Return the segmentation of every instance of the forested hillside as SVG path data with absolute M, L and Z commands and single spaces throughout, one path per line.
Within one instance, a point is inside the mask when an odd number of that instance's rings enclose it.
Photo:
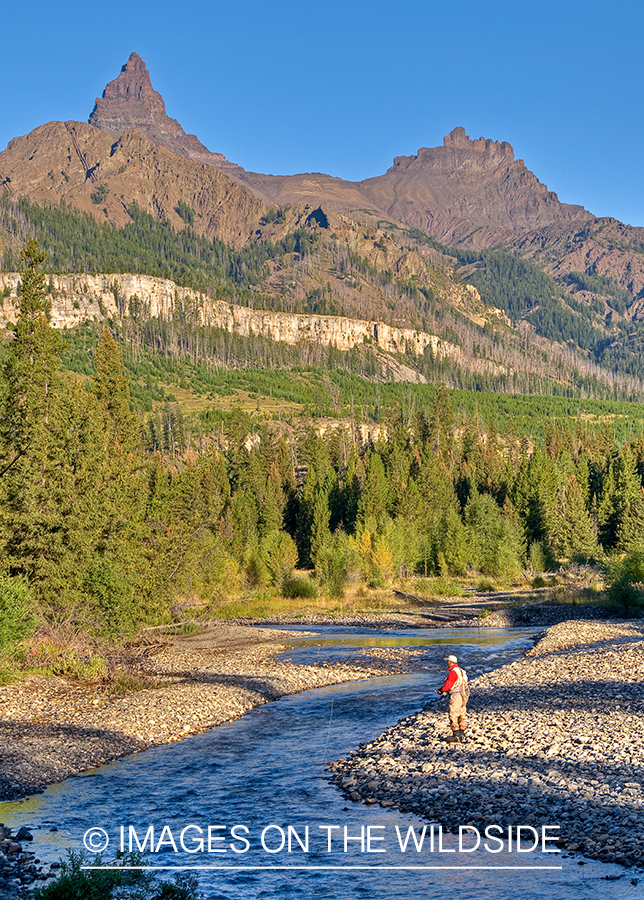
M 0 500 L 0 570 L 3 644 L 10 643 L 40 627 L 88 633 L 105 640 L 119 640 L 145 624 L 165 623 L 190 611 L 215 613 L 223 602 L 264 596 L 322 592 L 334 597 L 359 584 L 373 590 L 416 575 L 477 576 L 501 585 L 571 560 L 626 559 L 639 566 L 644 550 L 644 437 L 639 420 L 629 418 L 618 440 L 606 407 L 591 421 L 586 409 L 562 424 L 539 422 L 540 437 L 523 435 L 508 421 L 501 435 L 488 414 L 490 399 L 473 408 L 443 386 L 433 392 L 430 407 L 405 394 L 357 397 L 335 392 L 341 381 L 325 385 L 336 405 L 336 421 L 308 417 L 236 413 L 200 418 L 200 432 L 187 443 L 177 424 L 162 420 L 174 400 L 158 396 L 159 427 L 153 417 L 144 428 L 132 405 L 119 347 L 107 328 L 89 354 L 85 378 L 61 368 L 61 340 L 47 322 L 46 277 L 40 270 L 43 257 L 34 241 L 25 250 L 19 318 L 3 364 Z M 292 380 L 292 400 L 297 403 L 306 392 L 307 378 Z M 157 385 L 151 362 L 142 360 L 150 376 L 150 395 Z M 217 384 L 203 370 L 204 387 L 214 394 Z M 535 421 L 550 410 L 534 401 Z M 177 366 L 178 390 L 189 371 Z M 366 411 L 377 428 L 361 428 Z M 310 574 L 292 575 L 296 566 Z M 68 360 L 78 352 L 68 345 Z
M 398 156 L 385 174 L 353 183 L 314 172 L 280 177 L 249 172 L 209 150 L 166 115 L 163 97 L 154 90 L 144 61 L 133 53 L 90 116 L 90 122 L 50 122 L 11 142 L 0 155 L 0 244 L 4 272 L 17 269 L 20 247 L 35 238 L 47 252 L 46 270 L 80 275 L 130 273 L 162 277 L 220 300 L 258 309 L 353 318 L 422 331 L 456 348 L 440 372 L 432 360 L 414 360 L 412 368 L 430 380 L 443 379 L 453 387 L 624 399 L 643 399 L 644 260 L 642 231 L 562 202 L 515 156 L 510 142 L 469 138 L 463 127 L 454 128 L 439 147 L 421 148 L 415 156 Z M 370 361 L 360 374 L 387 378 L 386 363 Z
M 195 213 L 184 203 L 179 209 L 187 227 L 177 232 L 166 219 L 161 221 L 140 210 L 135 202 L 128 207 L 130 222 L 122 228 L 117 228 L 107 222 L 101 223 L 90 215 L 64 206 L 40 206 L 23 197 L 14 204 L 6 196 L 0 197 L 0 226 L 18 239 L 5 248 L 1 270 L 14 272 L 20 268 L 20 240 L 27 235 L 35 237 L 46 253 L 45 268 L 49 272 L 89 273 L 117 272 L 147 274 L 171 279 L 178 284 L 211 294 L 217 293 L 243 303 L 249 300 L 249 287 L 261 284 L 267 273 L 266 261 L 294 252 L 306 257 L 316 240 L 316 234 L 304 228 L 294 230 L 278 243 L 268 242 L 253 244 L 237 251 L 217 238 L 210 241 L 189 228 Z
M 274 222 L 291 222 L 280 239 L 250 243 L 240 250 L 198 234 L 191 227 L 192 210 L 184 203 L 179 210 L 186 226 L 176 232 L 169 222 L 142 212 L 134 202 L 128 208 L 130 223 L 120 228 L 63 205 L 39 206 L 24 198 L 16 201 L 0 197 L 0 228 L 5 232 L 4 271 L 18 270 L 18 253 L 24 239 L 36 238 L 47 252 L 45 271 L 78 273 L 139 273 L 167 278 L 210 297 L 258 309 L 317 315 L 351 316 L 429 332 L 456 349 L 451 358 L 430 353 L 398 360 L 429 381 L 467 389 L 606 398 L 638 399 L 644 396 L 637 345 L 623 323 L 608 328 L 597 312 L 564 298 L 560 288 L 532 264 L 499 250 L 474 254 L 441 246 L 420 232 L 374 223 L 379 227 L 336 217 L 333 225 L 321 209 L 304 214 L 278 209 L 267 215 Z M 299 351 L 213 333 L 209 334 L 185 317 L 169 322 L 142 321 L 140 314 L 138 323 L 112 323 L 125 332 L 138 329 L 138 341 L 168 352 L 199 352 L 204 362 L 237 367 L 260 363 L 264 367 L 312 364 L 387 380 L 387 361 L 375 357 L 368 347 L 338 356 L 324 348 L 300 347 Z M 127 313 L 129 297 L 118 301 Z M 476 285 L 478 292 L 468 288 L 464 278 Z
M 633 303 L 633 296 L 610 277 L 580 272 L 565 273 L 559 284 L 534 263 L 503 248 L 495 248 L 476 251 L 445 246 L 414 229 L 412 233 L 419 242 L 424 242 L 457 260 L 459 276 L 477 288 L 485 304 L 502 309 L 515 324 L 523 321 L 531 325 L 535 333 L 550 341 L 566 343 L 584 350 L 599 365 L 611 371 L 625 373 L 641 379 L 644 374 L 644 365 L 640 351 L 644 337 L 644 324 L 626 315 L 627 307 Z

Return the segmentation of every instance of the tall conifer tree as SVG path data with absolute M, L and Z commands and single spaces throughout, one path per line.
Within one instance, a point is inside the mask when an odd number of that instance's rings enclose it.
M 40 251 L 37 242 L 33 240 L 26 245 L 21 254 L 25 267 L 20 283 L 19 312 L 5 369 L 8 389 L 3 418 L 2 431 L 6 465 L 11 465 L 11 459 L 22 457 L 34 440 L 36 431 L 48 423 L 54 397 L 56 376 L 60 355 L 60 340 L 49 324 L 49 309 L 46 297 L 46 279 L 40 267 L 47 254 Z

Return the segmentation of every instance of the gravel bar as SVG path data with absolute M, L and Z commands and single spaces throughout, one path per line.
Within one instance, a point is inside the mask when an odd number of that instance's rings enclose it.
M 398 808 L 441 823 L 445 830 L 457 831 L 459 825 L 504 825 L 560 825 L 560 848 L 591 858 L 631 866 L 644 866 L 644 624 L 640 622 L 604 622 L 577 619 L 552 626 L 524 658 L 473 680 L 465 743 L 447 744 L 443 739 L 449 732 L 445 701 L 434 696 L 424 711 L 408 717 L 331 767 L 333 781 L 352 801 Z
M 288 632 L 224 623 L 192 636 L 175 638 L 152 657 L 141 659 L 134 675 L 158 686 L 116 693 L 109 684 L 81 684 L 62 678 L 31 677 L 0 689 L 0 800 L 13 800 L 43 791 L 47 785 L 154 745 L 177 741 L 242 716 L 246 711 L 280 697 L 311 688 L 379 676 L 405 667 L 404 653 L 380 659 L 377 653 L 353 664 L 292 665 L 275 658 L 294 635 Z M 0 823 L 0 898 L 25 898 L 36 885 L 56 875 L 59 863 L 45 869 L 28 848 L 32 835 L 23 827 L 15 834 Z
M 312 613 L 300 615 L 282 614 L 262 620 L 266 625 L 278 627 L 288 625 L 309 626 L 313 627 L 326 625 L 347 627 L 387 629 L 426 628 L 496 628 L 542 626 L 550 626 L 563 621 L 583 619 L 607 620 L 614 616 L 614 609 L 609 607 L 554 603 L 547 599 L 534 601 L 533 592 L 524 592 L 502 595 L 507 599 L 516 597 L 516 606 L 491 611 L 485 604 L 487 595 L 477 595 L 470 597 L 443 598 L 440 603 L 427 603 L 421 610 L 413 612 L 392 611 L 337 614 L 322 614 Z M 254 624 L 254 620 L 247 618 L 238 618 L 228 621 L 248 625 Z M 499 596 L 494 593 L 488 599 Z M 526 603 L 526 594 L 531 598 Z
M 547 625 L 561 619 L 569 620 L 550 628 L 524 659 L 474 680 L 467 745 L 447 745 L 439 739 L 447 732 L 445 711 L 435 702 L 429 710 L 406 719 L 335 766 L 333 778 L 352 800 L 398 807 L 441 822 L 446 829 L 465 823 L 561 824 L 567 849 L 608 861 L 642 865 L 644 846 L 642 830 L 644 719 L 644 625 L 602 621 L 606 611 L 585 608 L 592 619 L 579 621 L 580 608 L 533 605 L 479 619 L 466 618 L 449 626 Z M 175 742 L 236 718 L 260 704 L 310 688 L 413 670 L 417 652 L 399 648 L 370 648 L 348 664 L 295 665 L 276 659 L 293 633 L 235 622 L 219 623 L 202 633 L 162 643 L 154 655 L 140 660 L 135 674 L 153 687 L 115 692 L 112 684 L 82 684 L 63 678 L 31 677 L 0 689 L 0 801 L 26 797 L 70 776 L 156 744 Z M 28 847 L 32 836 L 23 828 L 15 834 L 0 824 L 0 897 L 20 897 L 56 871 L 45 871 Z M 424 616 L 388 614 L 328 617 L 329 624 L 380 627 L 437 627 Z M 296 624 L 324 624 L 328 618 L 310 616 Z
M 391 671 L 395 662 L 370 658 L 358 665 L 294 665 L 275 658 L 294 635 L 283 631 L 223 623 L 197 635 L 175 638 L 152 656 L 141 660 L 134 675 L 155 687 L 114 693 L 113 684 L 82 684 L 58 677 L 34 677 L 0 688 L 0 800 L 16 799 L 41 791 L 48 785 L 133 752 L 182 739 L 242 716 L 246 711 L 277 698 L 311 688 L 379 676 Z

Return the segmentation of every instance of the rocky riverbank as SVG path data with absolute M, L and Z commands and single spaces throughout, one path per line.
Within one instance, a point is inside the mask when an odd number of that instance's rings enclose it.
M 0 898 L 11 898 L 25 896 L 25 889 L 41 880 L 45 880 L 52 873 L 39 865 L 40 861 L 33 852 L 26 850 L 27 842 L 32 840 L 32 835 L 26 828 L 22 828 L 14 835 L 10 829 L 0 823 Z
M 525 657 L 473 681 L 465 744 L 447 744 L 442 739 L 448 732 L 445 700 L 437 698 L 426 710 L 404 720 L 333 766 L 333 779 L 351 800 L 411 811 L 455 831 L 459 825 L 560 825 L 561 847 L 594 859 L 644 867 L 644 623 L 569 621 L 552 627 Z
M 572 620 L 550 628 L 521 661 L 476 679 L 466 746 L 441 743 L 447 722 L 443 703 L 408 719 L 336 767 L 336 778 L 353 799 L 416 811 L 445 825 L 497 821 L 560 823 L 569 848 L 600 858 L 641 865 L 644 837 L 638 827 L 642 815 L 644 635 L 643 624 Z M 423 651 L 400 648 L 362 648 L 350 664 L 295 666 L 276 658 L 292 633 L 225 622 L 198 634 L 159 642 L 115 683 L 78 684 L 63 678 L 33 678 L 0 688 L 0 800 L 21 798 L 69 776 L 155 744 L 176 741 L 238 717 L 255 706 L 308 688 L 428 667 Z M 27 845 L 0 825 L 0 896 L 12 897 L 45 876 Z M 346 624 L 404 628 L 400 618 L 384 615 L 357 621 L 349 616 Z M 422 624 L 411 616 L 406 626 Z M 488 618 L 475 624 L 492 625 Z
M 351 665 L 293 665 L 276 658 L 293 634 L 281 631 L 222 623 L 196 635 L 175 638 L 154 648 L 153 656 L 143 656 L 116 681 L 85 684 L 62 678 L 32 677 L 0 688 L 0 801 L 30 795 L 71 775 L 156 744 L 177 741 L 243 715 L 247 710 L 285 695 L 320 686 L 383 675 L 401 665 L 395 660 L 367 658 Z
M 297 615 L 283 613 L 262 621 L 267 625 L 278 627 L 292 625 L 315 627 L 325 625 L 387 629 L 414 628 L 474 627 L 495 628 L 542 626 L 547 627 L 563 621 L 589 619 L 601 621 L 611 619 L 615 614 L 614 608 L 602 606 L 589 606 L 553 602 L 547 599 L 534 599 L 534 592 L 519 592 L 502 594 L 478 594 L 469 598 L 465 597 L 443 598 L 440 604 L 429 604 L 414 612 L 400 611 L 320 614 L 316 613 Z M 247 618 L 228 620 L 243 625 L 252 625 L 254 620 Z M 514 604 L 501 608 L 501 603 Z
M 146 749 L 152 744 L 177 741 L 243 715 L 247 710 L 285 695 L 320 686 L 377 676 L 398 669 L 405 663 L 398 657 L 367 657 L 353 665 L 291 665 L 276 658 L 292 635 L 285 632 L 223 623 L 196 635 L 172 639 L 155 647 L 153 655 L 143 656 L 117 682 L 82 684 L 62 678 L 30 677 L 20 682 L 0 688 L 0 801 L 15 799 L 42 791 L 46 786 L 125 755 Z M 26 849 L 31 836 L 23 829 L 15 835 L 0 824 L 0 898 L 23 897 L 26 891 L 55 872 L 41 868 L 35 854 Z
M 78 683 L 65 678 L 31 676 L 11 685 L 0 687 L 0 801 L 27 796 L 69 776 L 155 744 L 173 742 L 239 717 L 251 708 L 284 695 L 319 686 L 415 669 L 414 654 L 404 650 L 386 651 L 365 650 L 351 664 L 295 666 L 275 658 L 293 633 L 235 622 L 216 624 L 199 634 L 159 640 L 150 655 L 143 654 L 114 682 Z M 554 618 L 578 617 L 580 607 L 529 606 L 528 611 L 500 611 L 481 619 L 469 618 L 449 625 L 500 627 L 519 624 L 546 625 Z M 430 621 L 423 615 L 382 613 L 335 617 L 310 617 L 296 621 L 301 625 L 329 624 L 380 628 L 435 627 L 446 623 Z M 587 611 L 598 616 L 596 608 Z

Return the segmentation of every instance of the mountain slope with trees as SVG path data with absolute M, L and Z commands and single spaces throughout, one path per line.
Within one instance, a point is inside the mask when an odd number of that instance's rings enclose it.
M 639 398 L 642 394 L 642 364 L 634 343 L 616 325 L 610 333 L 601 322 L 564 304 L 560 289 L 535 266 L 500 251 L 458 251 L 438 244 L 417 231 L 377 229 L 322 209 L 277 211 L 265 217 L 272 226 L 282 228 L 284 236 L 247 243 L 241 250 L 197 232 L 188 221 L 179 229 L 132 203 L 128 209 L 129 222 L 123 228 L 61 204 L 41 206 L 24 198 L 17 201 L 0 197 L 0 226 L 7 236 L 3 260 L 5 271 L 17 268 L 19 242 L 36 237 L 48 252 L 46 266 L 49 272 L 108 273 L 106 283 L 116 285 L 114 301 L 121 316 L 134 310 L 141 326 L 149 303 L 144 295 L 123 296 L 114 273 L 134 272 L 172 279 L 177 284 L 220 301 L 278 312 L 345 317 L 359 319 L 433 335 L 447 348 L 445 353 L 404 351 L 397 359 L 382 358 L 359 371 L 383 378 L 389 368 L 396 378 L 446 380 L 451 386 L 606 397 Z M 188 343 L 205 354 L 214 341 L 204 335 L 199 339 L 200 326 L 177 307 L 174 335 L 191 333 Z M 74 306 L 98 313 L 79 277 Z M 3 283 L 8 304 L 20 279 L 4 276 Z M 478 291 L 461 280 L 458 269 L 467 268 Z M 166 323 L 152 329 L 169 334 Z M 366 343 L 362 357 L 374 357 Z
M 644 232 L 609 219 L 597 219 L 580 207 L 563 204 L 515 157 L 510 143 L 470 139 L 462 128 L 453 129 L 439 148 L 423 148 L 414 156 L 397 158 L 386 174 L 354 184 L 319 174 L 273 177 L 247 172 L 208 149 L 168 116 L 142 59 L 134 54 L 96 102 L 89 124 L 52 122 L 12 141 L 0 157 L 0 181 L 4 205 L 0 235 L 5 270 L 13 268 L 21 245 L 32 236 L 47 248 L 53 271 L 131 271 L 157 275 L 257 307 L 349 316 L 417 328 L 459 345 L 468 359 L 510 360 L 511 377 L 499 381 L 502 390 L 530 390 L 517 359 L 522 345 L 524 357 L 553 356 L 558 373 L 544 373 L 560 390 L 587 391 L 593 366 L 621 376 L 619 391 L 638 391 L 642 374 L 644 279 Z M 459 280 L 477 287 L 483 305 L 460 302 Z M 311 235 L 321 238 L 315 253 L 300 253 L 297 245 Z M 306 265 L 283 265 L 289 243 L 295 256 L 306 256 Z M 493 315 L 497 308 L 508 314 L 514 335 Z M 85 212 L 85 220 L 71 223 L 67 212 Z M 107 235 L 109 251 L 103 253 L 100 243 Z M 572 354 L 574 363 L 561 361 Z

